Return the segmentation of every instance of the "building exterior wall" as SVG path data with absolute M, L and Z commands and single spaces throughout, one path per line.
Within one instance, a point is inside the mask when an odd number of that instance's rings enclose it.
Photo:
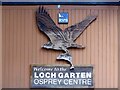
M 2 89 L 2 6 L 0 4 L 0 89 Z
M 118 18 L 117 13 L 118 15 L 118 7 L 116 6 L 75 6 L 69 5 L 63 6 L 59 9 L 57 9 L 57 6 L 51 5 L 46 5 L 45 7 L 50 10 L 48 10 L 50 14 L 50 15 L 58 26 L 63 29 L 82 20 L 87 16 L 90 15 L 98 15 L 97 20 L 90 25 L 85 31 L 76 41 L 78 44 L 82 44 L 86 46 L 86 48 L 82 50 L 78 49 L 70 49 L 70 51 L 73 57 L 73 63 L 74 65 L 85 66 L 92 65 L 94 68 L 94 74 L 95 88 L 117 88 L 118 86 L 118 26 L 117 22 Z M 2 45 L 3 51 L 2 49 L 3 63 L 3 88 L 30 88 L 29 84 L 30 80 L 29 81 L 30 73 L 30 65 L 33 64 L 37 64 L 44 65 L 42 64 L 51 65 L 66 65 L 66 62 L 60 61 L 56 61 L 56 57 L 61 53 L 61 51 L 57 51 L 42 49 L 41 46 L 48 41 L 48 39 L 43 33 L 39 32 L 39 31 L 36 25 L 35 12 L 38 7 L 39 6 L 3 6 L 2 21 L 3 25 L 2 34 Z M 61 11 L 68 12 L 69 12 L 69 24 L 62 25 L 58 25 L 57 22 L 57 16 L 58 12 L 63 12 Z
M 119 5 L 118 14 L 118 36 L 119 40 L 118 38 L 119 45 L 118 43 L 119 47 L 119 50 L 118 48 L 119 53 L 118 62 L 118 67 L 119 65 L 118 69 L 119 75 L 118 73 L 119 77 L 118 80 L 119 90 L 120 90 L 120 7 Z

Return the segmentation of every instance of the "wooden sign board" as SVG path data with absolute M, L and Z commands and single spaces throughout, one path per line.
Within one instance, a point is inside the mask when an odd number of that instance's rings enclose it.
M 36 66 L 33 65 L 31 68 L 31 81 L 30 79 L 31 88 L 93 88 L 94 84 L 93 86 L 93 67 L 91 66 L 84 66 L 86 67 L 77 66 L 73 69 L 75 70 L 70 70 L 70 68 L 66 66 L 38 66 L 34 65 Z

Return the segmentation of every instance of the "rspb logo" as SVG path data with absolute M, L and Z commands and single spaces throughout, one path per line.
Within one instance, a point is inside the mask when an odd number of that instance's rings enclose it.
M 58 23 L 61 24 L 68 24 L 68 19 L 69 17 L 68 12 L 60 12 L 58 15 Z

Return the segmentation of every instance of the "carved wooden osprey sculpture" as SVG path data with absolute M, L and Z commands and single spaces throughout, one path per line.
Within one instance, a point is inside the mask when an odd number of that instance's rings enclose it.
M 43 32 L 49 37 L 50 41 L 42 46 L 43 48 L 50 49 L 58 50 L 62 50 L 66 53 L 61 54 L 56 58 L 59 59 L 65 60 L 69 62 L 71 66 L 70 69 L 73 69 L 74 67 L 72 63 L 72 57 L 68 50 L 68 48 L 82 48 L 80 49 L 86 48 L 82 45 L 79 45 L 75 43 L 75 41 L 83 32 L 96 18 L 96 16 L 89 16 L 87 17 L 82 21 L 65 29 L 66 30 L 63 30 L 57 26 L 50 16 L 48 12 L 42 7 L 39 7 L 39 8 L 36 13 L 36 17 L 37 23 L 39 30 Z

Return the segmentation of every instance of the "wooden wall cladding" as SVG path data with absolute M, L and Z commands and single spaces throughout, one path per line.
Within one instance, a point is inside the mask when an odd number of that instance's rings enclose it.
M 84 19 L 86 16 L 91 15 L 98 15 L 97 20 L 90 25 L 86 30 L 76 41 L 78 44 L 82 44 L 86 46 L 87 47 L 83 50 L 79 49 L 70 49 L 71 53 L 73 57 L 73 64 L 81 66 L 80 65 L 84 66 L 93 65 L 94 69 L 94 73 L 95 85 L 96 88 L 117 88 L 118 86 L 118 22 L 117 24 L 118 15 L 117 17 L 118 11 L 117 13 L 118 7 L 116 6 L 74 6 L 70 5 L 66 6 L 62 5 L 60 9 L 57 9 L 57 6 L 52 5 L 48 5 L 44 7 L 50 10 L 48 10 L 50 14 L 50 15 L 59 27 L 63 29 Z M 66 62 L 60 61 L 56 61 L 56 57 L 61 53 L 61 51 L 57 51 L 42 49 L 41 46 L 48 41 L 48 39 L 43 33 L 39 32 L 39 31 L 36 24 L 35 12 L 38 7 L 39 6 L 3 6 L 2 21 L 3 30 L 2 33 L 2 43 L 3 49 L 2 47 L 3 59 L 3 88 L 29 88 L 30 64 L 47 64 L 51 65 L 58 64 L 62 65 L 66 64 Z M 64 25 L 63 24 L 59 25 L 57 23 L 57 16 L 58 12 L 68 12 L 69 14 L 69 23 Z
M 119 86 L 118 86 L 120 90 L 120 77 L 119 78 L 120 74 L 120 64 L 119 66 L 120 62 L 120 39 L 118 39 L 118 78 L 119 76 L 118 80 L 118 84 Z M 118 38 L 120 38 L 120 7 L 119 5 L 118 14 Z
M 2 6 L 0 4 L 0 89 L 2 89 Z

